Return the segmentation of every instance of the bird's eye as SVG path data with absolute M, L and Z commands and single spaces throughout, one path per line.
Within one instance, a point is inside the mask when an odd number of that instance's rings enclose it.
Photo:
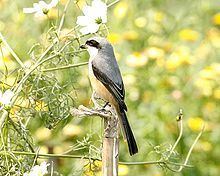
M 90 46 L 94 47 L 98 49 L 102 48 L 101 47 L 99 43 L 100 42 L 98 42 L 94 40 L 90 40 L 86 41 L 86 44 Z

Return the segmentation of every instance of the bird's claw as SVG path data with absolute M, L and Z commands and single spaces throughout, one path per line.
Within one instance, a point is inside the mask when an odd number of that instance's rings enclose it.
M 99 112 L 102 113 L 107 113 L 107 110 L 105 108 L 101 107 L 97 107 L 95 108 L 94 109 L 94 110 Z

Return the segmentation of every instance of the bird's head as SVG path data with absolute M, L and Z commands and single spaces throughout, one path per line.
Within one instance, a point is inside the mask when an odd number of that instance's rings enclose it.
M 93 57 L 97 55 L 99 53 L 97 52 L 104 51 L 108 51 L 110 48 L 112 51 L 112 47 L 111 44 L 107 41 L 108 40 L 102 37 L 92 37 L 87 40 L 85 44 L 80 46 L 81 49 L 87 49 L 87 50 L 89 53 L 90 57 Z

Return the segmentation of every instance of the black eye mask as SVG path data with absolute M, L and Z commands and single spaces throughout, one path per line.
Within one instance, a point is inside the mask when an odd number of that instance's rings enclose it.
M 94 40 L 88 40 L 87 42 L 86 40 L 86 45 L 88 45 L 92 47 L 94 47 L 98 49 L 101 49 L 101 47 L 99 43 L 100 42 L 98 42 Z

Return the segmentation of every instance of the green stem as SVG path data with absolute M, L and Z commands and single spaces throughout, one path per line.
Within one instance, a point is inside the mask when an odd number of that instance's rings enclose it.
M 106 6 L 109 7 L 110 7 L 119 2 L 121 0 L 117 0 L 113 2 Z
M 68 7 L 71 0 L 68 0 L 68 1 L 65 6 L 62 17 L 61 18 L 60 22 L 57 33 L 59 35 L 62 27 L 64 23 L 66 12 Z
M 35 156 L 43 158 L 43 157 L 48 158 L 67 158 L 84 159 L 89 159 L 95 161 L 100 161 L 102 160 L 98 158 L 85 156 L 79 155 L 56 154 L 43 154 L 37 153 L 25 152 L 15 151 L 11 151 L 7 153 L 11 153 L 17 155 L 24 155 Z M 161 164 L 168 164 L 180 166 L 185 167 L 193 167 L 190 165 L 185 165 L 180 163 L 176 163 L 160 161 L 145 161 L 141 162 L 119 162 L 120 165 L 144 165 Z M 0 151 L 0 155 L 5 155 L 5 151 Z
M 35 151 L 31 143 L 28 139 L 28 138 L 25 137 L 16 126 L 15 124 L 10 117 L 8 118 L 13 127 L 18 133 L 19 135 L 20 133 L 20 135 L 25 141 L 28 145 L 31 151 L 31 152 L 35 152 Z
M 17 55 L 10 46 L 5 39 L 1 32 L 0 33 L 0 41 L 1 39 L 0 44 L 2 40 L 3 43 L 7 48 L 12 55 L 18 63 L 22 68 L 25 68 L 25 66 L 18 56 Z
M 71 43 L 73 42 L 71 41 L 70 41 L 64 45 L 60 50 L 59 52 L 53 55 L 46 58 L 47 59 L 42 60 L 45 55 L 49 52 L 52 47 L 51 46 L 46 50 L 47 52 L 44 52 L 39 59 L 40 60 L 42 61 L 36 62 L 36 63 L 31 70 L 26 73 L 14 90 L 15 95 L 12 99 L 11 103 L 11 107 L 15 102 L 18 96 L 18 95 L 22 89 L 22 85 L 24 84 L 31 74 L 32 73 L 41 65 L 47 61 L 52 59 L 58 56 L 65 48 L 67 46 Z M 8 115 L 8 111 L 4 110 L 4 111 L 1 118 L 0 119 L 0 131 L 2 128 L 5 120 Z
M 183 130 L 183 125 L 182 121 L 183 115 L 182 110 L 181 108 L 178 116 L 177 123 L 179 124 L 180 132 L 179 130 L 179 135 L 175 143 L 171 149 L 168 155 L 165 159 L 166 160 L 168 160 L 173 153 L 181 138 L 182 138 Z
M 190 148 L 186 157 L 185 162 L 184 160 L 184 165 L 187 164 L 193 150 L 196 144 L 204 131 L 205 127 L 205 124 L 203 124 L 202 129 L 198 135 L 197 136 Z M 181 167 L 177 170 L 172 170 L 176 172 L 181 172 L 183 168 L 183 166 L 179 166 Z
M 40 70 L 44 72 L 53 71 L 65 69 L 76 67 L 83 66 L 88 64 L 88 62 L 82 62 L 84 63 L 72 64 L 66 66 L 58 67 L 57 67 L 46 69 L 45 69 Z

